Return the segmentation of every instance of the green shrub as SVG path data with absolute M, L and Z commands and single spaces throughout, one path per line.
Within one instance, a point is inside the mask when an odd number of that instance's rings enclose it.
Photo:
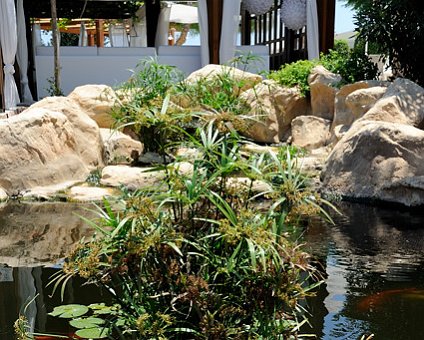
M 276 81 L 281 85 L 288 87 L 293 87 L 298 86 L 301 92 L 304 96 L 308 95 L 310 90 L 308 82 L 308 77 L 313 67 L 317 65 L 317 61 L 301 60 L 296 62 L 284 65 L 277 71 L 269 73 L 269 78 Z
M 67 258 L 62 274 L 55 282 L 56 288 L 77 274 L 99 285 L 105 286 L 117 303 L 118 310 L 109 317 L 107 325 L 115 338 L 126 339 L 270 339 L 287 338 L 294 334 L 305 316 L 299 303 L 315 285 L 311 279 L 317 273 L 309 263 L 308 255 L 287 237 L 287 230 L 301 220 L 324 212 L 319 206 L 320 198 L 309 189 L 305 177 L 297 171 L 296 160 L 292 156 L 295 150 L 282 148 L 279 154 L 270 153 L 245 157 L 240 151 L 243 141 L 234 133 L 220 134 L 211 123 L 206 129 L 199 129 L 196 136 L 188 136 L 191 142 L 202 154 L 194 161 L 192 173 L 180 173 L 177 163 L 165 166 L 166 176 L 164 186 L 155 192 L 136 192 L 123 197 L 120 206 L 114 208 L 107 202 L 99 212 L 101 217 L 99 223 L 89 222 L 97 229 L 97 235 L 88 243 L 82 242 Z M 267 190 L 256 193 L 253 189 L 256 180 L 263 181 Z M 268 198 L 266 210 L 257 202 L 258 198 Z M 246 177 L 245 184 L 233 182 L 236 177 Z
M 121 101 L 116 103 L 113 113 L 117 127 L 127 126 L 131 126 L 138 135 L 140 140 L 144 145 L 144 151 L 157 152 L 165 156 L 167 147 L 170 142 L 178 141 L 182 136 L 181 131 L 191 120 L 191 116 L 189 112 L 184 111 L 172 104 L 170 100 L 170 93 L 172 88 L 182 81 L 183 77 L 182 73 L 174 67 L 166 65 L 158 64 L 155 59 L 145 59 L 140 62 L 130 79 L 119 87 L 116 92 Z
M 334 73 L 341 75 L 344 83 L 353 83 L 362 80 L 367 80 L 378 79 L 379 72 L 377 67 L 359 46 L 353 49 L 350 49 L 345 41 L 336 41 L 335 44 L 334 49 L 330 50 L 328 54 L 322 54 L 321 57 L 320 62 L 325 68 Z

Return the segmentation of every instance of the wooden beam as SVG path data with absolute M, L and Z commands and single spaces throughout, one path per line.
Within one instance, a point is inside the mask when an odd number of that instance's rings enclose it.
M 99 47 L 104 47 L 104 24 L 103 20 L 99 19 L 97 20 L 96 21 L 96 45 Z
M 222 25 L 221 23 L 223 11 L 223 0 L 207 0 L 208 16 L 208 28 L 209 42 L 209 46 L 210 64 L 220 64 L 219 56 L 219 52 L 221 33 L 221 29 Z
M 319 48 L 320 52 L 327 53 L 329 49 L 334 48 L 335 19 L 335 6 L 336 0 L 317 0 L 318 15 L 319 35 Z
M 2 52 L 0 47 L 0 67 L 1 65 L 0 72 L 0 95 L 1 103 L 0 101 L 2 112 L 5 108 L 4 95 L 4 82 L 3 69 L 3 65 Z
M 146 14 L 146 19 L 147 39 L 147 43 L 148 47 L 155 47 L 155 42 L 157 27 L 158 20 L 161 8 L 160 5 L 160 0 L 146 0 L 145 2 Z

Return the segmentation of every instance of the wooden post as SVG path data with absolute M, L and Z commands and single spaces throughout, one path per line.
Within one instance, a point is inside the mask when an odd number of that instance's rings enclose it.
M 3 69 L 3 65 L 2 52 L 0 47 L 0 50 L 0 88 L 0 93 L 1 103 L 0 101 L 1 107 L 0 107 L 3 111 L 5 109 L 4 94 L 4 82 Z
M 155 42 L 157 27 L 158 20 L 161 8 L 160 5 L 160 0 L 147 0 L 145 1 L 146 13 L 146 19 L 147 39 L 147 43 L 148 47 L 155 47 Z
M 318 15 L 319 35 L 319 48 L 320 52 L 327 53 L 329 49 L 334 48 L 335 19 L 335 6 L 336 0 L 317 0 Z
M 104 23 L 102 19 L 98 19 L 97 21 L 96 19 L 96 43 L 97 47 L 104 47 Z
M 221 32 L 221 23 L 223 11 L 223 0 L 207 0 L 208 16 L 208 26 L 209 44 L 210 64 L 220 64 L 219 56 L 219 52 Z
M 251 43 L 251 22 L 250 13 L 246 10 L 242 10 L 241 23 L 241 41 L 242 45 L 250 45 Z
M 59 62 L 60 54 L 59 41 L 58 37 L 59 33 L 57 22 L 57 13 L 56 0 L 50 0 L 51 8 L 52 31 L 52 39 L 54 51 L 54 89 L 55 95 L 59 95 L 61 91 L 60 76 L 60 60 Z

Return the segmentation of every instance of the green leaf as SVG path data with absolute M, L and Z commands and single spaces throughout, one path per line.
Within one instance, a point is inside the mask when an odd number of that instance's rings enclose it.
M 102 339 L 108 337 L 109 333 L 110 333 L 109 329 L 105 328 L 84 328 L 86 329 L 81 329 L 76 332 L 75 335 L 85 339 Z
M 76 304 L 71 304 L 67 305 L 64 305 L 56 307 L 55 307 L 53 311 L 49 313 L 48 314 L 52 316 L 56 316 L 62 318 L 75 318 L 83 315 L 87 313 L 89 310 L 87 306 Z
M 100 325 L 104 324 L 105 321 L 102 319 L 94 317 L 90 317 L 86 318 L 80 318 L 72 320 L 69 323 L 71 326 L 79 329 L 90 328 L 95 328 L 99 326 Z

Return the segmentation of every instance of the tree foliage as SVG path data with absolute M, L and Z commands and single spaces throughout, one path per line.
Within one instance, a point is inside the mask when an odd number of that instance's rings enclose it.
M 424 58 L 424 2 L 417 0 L 410 0 L 406 1 L 398 0 L 346 0 L 346 3 L 354 8 L 357 12 L 355 16 L 360 39 L 366 39 L 370 42 L 379 44 L 382 51 L 384 51 L 389 60 L 395 75 L 400 75 L 424 85 L 424 64 L 422 61 Z

